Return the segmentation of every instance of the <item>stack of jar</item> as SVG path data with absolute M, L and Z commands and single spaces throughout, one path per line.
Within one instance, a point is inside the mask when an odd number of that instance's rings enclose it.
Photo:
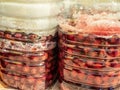
M 73 15 L 68 17 L 68 18 L 63 19 L 60 23 L 59 36 L 59 45 L 60 51 L 59 56 L 60 60 L 59 62 L 60 84 L 61 90 L 82 90 L 78 88 L 82 87 L 86 89 L 81 89 L 83 90 L 89 90 L 93 89 L 98 90 L 107 89 L 105 88 L 112 90 L 112 88 L 115 88 L 120 85 L 120 20 L 120 12 L 119 3 L 110 4 L 112 3 L 106 4 L 108 3 L 102 4 L 94 4 L 95 6 L 91 8 L 90 7 L 88 8 L 81 6 L 79 11 L 74 11 Z
M 9 86 L 15 88 L 23 90 L 44 90 L 51 86 L 55 81 L 57 76 L 57 70 L 56 72 L 57 63 L 56 65 L 57 57 L 56 49 L 57 31 L 57 16 L 59 13 L 60 5 L 60 1 L 62 0 L 32 0 L 28 1 L 24 0 L 3 0 L 1 1 L 0 2 L 0 52 L 1 72 L 1 78 L 3 82 L 4 83 Z

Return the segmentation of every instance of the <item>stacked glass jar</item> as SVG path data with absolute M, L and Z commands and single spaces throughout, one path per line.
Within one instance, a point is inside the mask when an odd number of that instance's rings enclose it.
M 59 33 L 59 45 L 60 51 L 59 56 L 60 60 L 59 62 L 60 84 L 61 90 L 81 90 L 80 87 L 84 87 L 83 88 L 82 90 L 93 90 L 91 89 L 100 90 L 107 89 L 109 88 L 110 90 L 119 86 L 120 84 L 120 10 L 119 6 L 120 4 L 118 1 L 117 3 L 113 2 L 100 3 L 100 0 L 91 0 L 91 2 L 94 1 L 93 5 L 89 5 L 89 6 L 81 0 L 82 5 L 72 8 L 70 14 L 66 14 L 68 15 L 67 17 L 65 12 L 64 14 L 65 18 L 61 19 Z M 84 0 L 88 2 L 90 1 L 86 0 Z M 82 4 L 83 4 L 85 5 L 83 7 Z
M 60 5 L 60 1 L 62 0 L 32 0 L 28 1 L 24 0 L 3 0 L 1 1 L 0 2 L 0 52 L 1 72 L 1 78 L 3 82 L 4 83 L 9 86 L 15 88 L 23 90 L 44 90 L 51 86 L 54 82 L 57 76 L 57 63 L 56 65 L 57 57 L 56 49 L 57 31 L 57 16 L 59 13 Z

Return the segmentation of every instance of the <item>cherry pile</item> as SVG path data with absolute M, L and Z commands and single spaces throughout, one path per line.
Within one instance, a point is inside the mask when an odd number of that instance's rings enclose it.
M 0 38 L 2 38 L 12 40 L 22 41 L 27 42 L 36 42 L 47 41 L 51 41 L 55 39 L 56 37 L 56 33 L 52 34 L 54 35 L 49 35 L 45 36 L 39 35 L 32 33 L 19 32 L 15 32 L 7 31 L 0 30 Z
M 82 33 L 77 33 L 77 34 L 73 32 L 72 31 L 72 35 L 70 32 L 67 33 L 63 31 L 65 33 L 62 33 L 62 31 L 59 31 L 59 34 L 61 39 L 70 41 L 81 44 L 95 46 L 120 46 L 119 43 L 120 45 L 120 39 L 119 34 L 116 33 L 115 35 L 109 35 L 111 36 L 106 35 L 109 37 L 104 38 L 106 37 L 99 37 L 101 36 L 97 34 L 97 35 L 91 33 L 89 34 L 90 33 L 86 34 Z
M 44 50 L 46 51 L 34 52 L 35 53 L 28 52 L 30 53 L 26 52 L 21 52 L 10 50 L 8 50 L 4 49 L 6 50 L 0 49 L 0 56 L 3 58 L 8 60 L 12 62 L 16 61 L 21 62 L 27 64 L 31 63 L 34 64 L 38 64 L 42 62 L 43 61 L 49 61 L 53 59 L 53 58 L 57 56 L 55 56 L 56 51 L 56 47 L 55 49 L 47 50 L 48 51 Z
M 84 84 L 79 85 L 79 88 L 77 84 L 72 83 L 68 81 L 66 81 L 64 80 L 60 85 L 61 90 L 113 90 L 115 89 L 111 87 L 110 88 L 106 88 L 102 89 L 104 88 L 95 87 L 91 87 L 87 85 L 82 85 Z M 115 90 L 120 90 L 118 89 L 120 88 L 116 89 Z
M 81 85 L 85 85 L 89 87 L 100 88 L 113 88 L 117 87 L 120 83 L 120 39 L 119 35 L 115 34 L 108 36 L 110 35 L 101 35 L 89 33 L 73 32 L 64 28 L 60 29 L 62 28 L 60 26 L 59 33 L 59 68 L 60 77 L 59 79 L 61 84 L 60 85 L 62 88 L 62 90 L 68 90 L 66 89 L 73 90 L 70 83 L 77 85 L 79 85 L 77 88 Z M 65 84 L 63 83 L 67 83 L 67 85 Z
M 114 88 L 114 86 L 117 86 L 120 82 L 119 78 L 120 80 L 120 71 L 114 71 L 116 70 L 112 71 L 99 71 L 99 72 L 96 70 L 87 69 L 81 68 L 71 67 L 73 66 L 67 65 L 65 64 L 63 69 L 59 72 L 61 72 L 61 79 L 72 82 L 80 84 L 84 84 L 85 82 L 85 85 L 91 86 L 100 87 L 100 85 L 105 88 L 112 87 Z
M 51 50 L 51 49 L 55 48 L 56 44 L 56 40 L 57 36 L 56 38 L 57 35 L 55 31 L 53 32 L 54 31 L 50 32 L 52 31 L 48 32 L 51 34 L 49 35 L 50 34 L 44 35 L 40 35 L 45 33 L 45 30 L 44 32 L 43 30 L 44 33 L 42 33 L 39 35 L 33 33 L 29 33 L 25 34 L 24 32 L 20 32 L 4 31 L 0 30 L 0 48 L 8 49 L 24 52 L 35 52 L 47 50 Z
M 1 60 L 1 67 L 3 70 L 11 72 L 17 74 L 27 75 L 37 77 L 41 76 L 41 75 L 46 73 L 47 74 L 54 70 L 55 70 L 56 66 L 55 65 L 56 61 L 55 63 L 55 58 L 52 60 L 48 61 L 44 61 L 39 64 L 35 64 L 27 66 L 22 63 L 18 62 L 12 62 L 8 60 L 3 59 L 5 60 Z
M 47 87 L 52 85 L 55 80 L 54 76 L 55 77 L 56 77 L 55 73 L 42 74 L 44 75 L 37 77 L 28 76 L 19 74 L 14 74 L 10 72 L 2 70 L 1 71 L 1 77 L 3 82 L 9 86 L 10 86 L 17 89 L 20 88 L 22 90 L 45 90 L 46 88 Z
M 56 46 L 56 39 L 57 41 L 56 33 L 46 34 L 48 35 L 43 35 L 31 33 L 20 32 L 6 31 L 0 30 L 0 55 L 1 73 L 1 78 L 4 84 L 17 89 L 26 90 L 44 90 L 51 86 L 55 81 L 57 76 L 57 74 L 56 67 L 57 69 L 56 61 L 57 57 Z

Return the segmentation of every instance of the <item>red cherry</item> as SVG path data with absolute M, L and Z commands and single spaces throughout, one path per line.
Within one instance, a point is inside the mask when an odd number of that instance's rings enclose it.
M 71 49 L 67 49 L 67 51 L 69 54 L 73 54 L 73 50 Z
M 53 36 L 51 35 L 50 34 L 47 38 L 47 40 L 52 40 Z
M 38 72 L 37 68 L 33 67 L 32 69 L 31 67 L 31 72 L 32 74 L 36 74 Z
M 22 34 L 20 33 L 15 33 L 14 37 L 15 35 L 15 38 L 21 38 L 22 36 Z
M 35 83 L 35 79 L 32 77 L 31 77 L 27 79 L 28 81 L 28 83 L 34 84 Z
M 34 34 L 29 34 L 29 39 L 33 41 L 38 38 L 38 35 Z
M 94 63 L 95 62 L 89 60 L 86 62 L 86 66 L 90 68 L 92 68 Z
M 45 72 L 46 70 L 45 66 L 42 66 L 41 68 L 40 66 L 38 72 Z
M 5 34 L 5 38 L 10 39 L 12 38 L 12 35 L 10 34 Z
M 103 84 L 108 85 L 110 82 L 109 81 L 111 77 L 105 76 L 101 78 L 103 82 Z
M 27 73 L 28 73 L 30 69 L 29 68 L 28 66 L 24 66 L 23 69 L 24 72 Z
M 70 40 L 74 41 L 75 39 L 75 35 L 67 35 L 67 39 Z
M 77 79 L 78 77 L 78 72 L 74 70 L 71 72 L 71 76 L 73 79 Z
M 4 34 L 4 32 L 2 31 L 0 31 L 0 36 L 1 38 Z
M 99 77 L 96 77 L 94 78 L 95 84 L 100 85 L 102 84 L 102 80 L 101 77 L 97 76 Z
M 82 81 L 83 81 L 87 78 L 84 78 L 87 76 L 83 73 L 78 73 L 78 79 Z
M 48 53 L 44 53 L 44 54 L 41 59 L 42 60 L 47 60 L 49 56 Z
M 113 35 L 111 39 L 110 39 L 107 41 L 111 44 L 119 44 L 120 42 L 119 37 L 117 35 Z
M 99 63 L 95 63 L 97 64 L 93 64 L 93 66 L 96 70 L 97 69 L 101 68 L 106 67 Z
M 40 60 L 41 59 L 37 56 L 30 56 L 30 60 L 32 61 L 36 61 L 35 62 Z
M 68 70 L 64 69 L 62 73 L 63 73 L 65 79 L 66 78 L 71 78 L 71 72 Z
M 14 76 L 14 80 L 17 80 L 18 82 L 19 78 L 18 76 Z
M 111 67 L 119 68 L 120 67 L 120 63 L 119 63 L 116 61 L 115 61 L 111 63 Z
M 78 41 L 82 42 L 84 40 L 84 36 L 81 34 L 79 34 L 75 36 L 75 40 Z
M 88 75 L 86 81 L 88 82 L 86 83 L 92 84 L 94 82 L 94 78 L 96 78 L 92 75 Z
M 117 50 L 111 47 L 111 48 L 108 49 L 107 54 L 111 56 L 111 57 L 115 57 L 119 56 L 119 50 Z

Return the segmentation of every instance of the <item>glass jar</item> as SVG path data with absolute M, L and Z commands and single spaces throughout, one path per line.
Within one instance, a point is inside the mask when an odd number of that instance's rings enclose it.
M 89 4 L 88 2 L 90 1 L 86 0 L 75 0 L 79 2 L 78 3 L 71 7 L 70 12 L 66 11 L 66 8 L 61 15 L 63 17 L 59 18 L 61 19 L 59 23 L 59 46 L 60 50 L 59 55 L 59 61 L 60 85 L 62 88 L 62 90 L 68 90 L 66 89 L 73 90 L 73 89 L 77 90 L 81 87 L 85 88 L 89 90 L 93 89 L 97 90 L 98 89 L 111 89 L 118 87 L 120 83 L 120 75 L 119 77 L 120 69 L 120 61 L 119 63 L 120 57 L 120 53 L 119 49 L 120 45 L 120 10 L 119 6 L 120 4 L 119 0 L 101 0 L 91 0 Z
M 3 83 L 9 87 L 16 88 L 14 89 L 31 90 L 44 90 L 48 89 L 55 83 L 57 76 L 57 48 L 57 25 L 58 27 L 57 17 L 59 14 L 61 6 L 61 0 L 32 0 L 28 1 L 24 0 L 1 0 L 0 3 L 0 53 L 1 79 Z

